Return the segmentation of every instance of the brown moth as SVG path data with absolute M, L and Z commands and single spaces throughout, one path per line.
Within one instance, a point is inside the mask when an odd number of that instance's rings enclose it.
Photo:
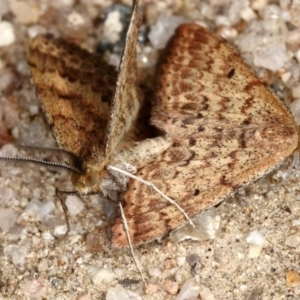
M 74 166 L 80 170 L 72 176 L 75 191 L 81 195 L 101 193 L 122 201 L 132 244 L 136 245 L 149 242 L 165 235 L 171 230 L 183 225 L 188 220 L 177 208 L 143 183 L 133 179 L 115 184 L 108 171 L 108 166 L 118 166 L 125 171 L 136 172 L 136 176 L 154 184 L 166 195 L 174 201 L 191 217 L 223 200 L 241 187 L 271 171 L 298 147 L 298 128 L 287 108 L 244 61 L 235 49 L 211 31 L 194 24 L 186 24 L 179 27 L 169 44 L 161 61 L 157 76 L 157 89 L 151 113 L 151 123 L 164 133 L 160 137 L 138 141 L 136 133 L 136 119 L 142 100 L 137 87 L 136 58 L 135 50 L 138 30 L 137 1 L 134 1 L 131 23 L 127 33 L 126 44 L 118 74 L 100 58 L 62 40 L 40 35 L 29 44 L 28 59 L 33 81 L 49 124 L 60 148 L 73 153 L 79 158 L 79 164 Z M 128 245 L 121 218 L 117 218 L 112 228 L 112 243 L 116 248 Z
M 289 110 L 244 61 L 240 54 L 223 39 L 211 31 L 195 24 L 184 24 L 179 27 L 168 45 L 159 67 L 157 75 L 158 81 L 155 101 L 153 106 L 151 122 L 173 140 L 173 144 L 150 164 L 138 170 L 136 176 L 153 183 L 165 194 L 176 201 L 183 210 L 192 218 L 200 212 L 220 202 L 243 186 L 264 175 L 276 167 L 298 147 L 298 126 Z M 137 181 L 130 179 L 127 190 L 122 197 L 131 240 L 133 244 L 142 244 L 153 240 L 186 223 L 185 217 L 171 204 L 162 200 L 158 194 L 149 192 L 149 188 Z M 127 242 L 120 219 L 117 219 L 112 229 L 114 246 L 125 246 Z
M 123 170 L 134 173 L 136 169 L 150 163 L 171 145 L 171 141 L 166 137 L 160 137 L 139 141 L 138 126 L 135 126 L 136 120 L 142 100 L 137 84 L 136 49 L 138 30 L 140 19 L 138 13 L 138 1 L 134 1 L 131 20 L 126 37 L 126 43 L 118 72 L 106 63 L 101 56 L 91 54 L 77 46 L 62 39 L 56 39 L 49 35 L 39 35 L 30 42 L 28 49 L 28 62 L 34 85 L 48 123 L 56 140 L 58 147 L 74 155 L 78 159 L 70 161 L 69 155 L 64 155 L 65 162 L 77 170 L 72 176 L 72 181 L 76 192 L 81 195 L 100 193 L 117 200 L 117 193 L 126 189 L 126 183 L 128 179 L 117 175 L 114 180 L 107 170 L 108 165 L 117 166 Z

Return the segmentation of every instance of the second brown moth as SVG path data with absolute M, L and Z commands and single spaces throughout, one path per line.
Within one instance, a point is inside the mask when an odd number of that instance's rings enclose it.
M 66 41 L 48 36 L 38 36 L 30 42 L 28 53 L 28 61 L 35 88 L 48 122 L 59 148 L 72 153 L 78 158 L 77 171 L 72 176 L 73 188 L 80 196 L 98 193 L 122 202 L 132 244 L 137 245 L 154 240 L 185 224 L 188 220 L 179 209 L 143 183 L 134 179 L 117 178 L 109 173 L 108 166 L 115 166 L 155 185 L 164 194 L 173 200 L 192 218 L 204 210 L 220 202 L 242 187 L 272 170 L 298 147 L 298 127 L 289 111 L 270 89 L 262 82 L 234 48 L 213 32 L 196 24 L 185 24 L 180 26 L 169 43 L 158 68 L 156 92 L 151 111 L 151 124 L 161 131 L 161 136 L 140 141 L 136 137 L 137 117 L 143 102 L 142 94 L 137 87 L 136 48 L 139 20 L 137 11 L 137 1 L 134 1 L 131 22 L 127 34 L 125 46 L 118 73 L 98 55 L 94 55 Z M 112 227 L 112 245 L 116 247 L 126 246 L 128 242 L 124 230 L 121 218 L 117 218 Z

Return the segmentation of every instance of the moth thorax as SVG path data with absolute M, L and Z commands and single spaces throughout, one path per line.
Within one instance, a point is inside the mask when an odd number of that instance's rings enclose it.
M 77 191 L 80 193 L 88 193 L 95 190 L 95 187 L 99 181 L 98 174 L 99 174 L 95 169 L 88 167 L 83 174 L 73 173 L 71 178 L 75 189 Z

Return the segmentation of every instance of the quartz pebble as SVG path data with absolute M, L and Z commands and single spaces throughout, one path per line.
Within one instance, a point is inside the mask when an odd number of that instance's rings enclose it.
M 102 268 L 94 266 L 89 266 L 89 275 L 91 280 L 93 284 L 97 286 L 102 284 L 103 282 L 108 283 L 112 282 L 116 277 L 116 274 L 111 269 L 107 268 Z
M 54 211 L 55 207 L 54 203 L 51 201 L 47 200 L 41 201 L 37 199 L 33 198 L 28 204 L 25 208 L 21 216 L 21 219 L 26 219 L 28 218 L 35 217 L 38 221 L 42 221 L 46 218 Z
M 76 215 L 80 213 L 84 208 L 84 204 L 80 198 L 78 196 L 74 195 L 68 195 L 66 199 L 66 204 L 68 209 L 68 213 L 70 213 L 70 215 Z
M 260 256 L 262 249 L 263 248 L 257 245 L 250 245 L 249 248 L 248 257 L 251 258 L 256 258 Z
M 23 267 L 27 253 L 28 250 L 27 247 L 23 246 L 15 245 L 7 245 L 3 250 L 5 256 L 16 266 L 20 268 Z
M 148 37 L 152 45 L 155 49 L 163 49 L 166 45 L 171 36 L 174 34 L 176 28 L 181 24 L 187 21 L 186 20 L 186 19 L 182 17 L 170 16 L 165 16 L 161 15 L 158 19 L 155 24 L 151 27 Z
M 240 11 L 240 15 L 242 19 L 248 22 L 256 18 L 256 14 L 255 13 L 250 7 L 246 7 L 244 8 Z
M 156 267 L 157 268 L 150 268 L 149 267 L 148 272 L 151 277 L 158 277 L 160 276 L 162 272 L 160 268 Z
M 261 247 L 266 243 L 266 239 L 265 238 L 261 232 L 257 230 L 253 230 L 255 231 L 250 232 L 246 238 L 246 242 L 250 244 L 253 244 Z
M 276 71 L 284 67 L 284 65 L 288 58 L 287 55 L 287 50 L 285 45 L 283 41 L 272 39 L 265 45 L 264 46 L 257 49 L 254 54 L 254 62 L 255 66 L 260 67 L 262 67 L 272 71 Z
M 132 291 L 126 290 L 120 285 L 115 286 L 117 287 L 113 287 L 109 288 L 105 299 L 108 300 L 142 300 L 142 297 Z
M 13 26 L 10 22 L 6 21 L 2 21 L 1 23 L 0 21 L 0 37 L 1 35 L 0 42 L 0 47 L 3 47 L 8 46 L 14 43 L 15 41 L 15 35 Z
M 201 290 L 201 287 L 197 284 L 193 278 L 190 278 L 184 283 L 179 293 L 176 297 L 176 298 L 174 299 L 179 300 L 196 299 L 200 294 Z
M 15 224 L 17 217 L 13 210 L 8 208 L 1 208 L 0 206 L 0 227 L 3 232 L 6 232 Z
M 177 242 L 182 241 L 186 239 L 198 240 L 199 241 L 211 239 L 215 239 L 219 231 L 221 224 L 221 219 L 219 215 L 217 215 L 216 209 L 214 207 L 200 214 L 193 219 L 194 227 L 188 224 L 178 229 L 173 231 L 170 235 L 170 239 Z
M 201 289 L 200 294 L 201 300 L 215 300 L 215 299 L 214 295 L 213 295 L 211 290 L 209 288 L 205 287 L 206 288 Z

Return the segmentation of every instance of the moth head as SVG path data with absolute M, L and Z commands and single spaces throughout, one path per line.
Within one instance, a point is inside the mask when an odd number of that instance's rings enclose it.
M 88 167 L 87 167 L 84 173 L 73 173 L 71 178 L 74 186 L 75 190 L 81 194 L 86 194 L 97 191 L 97 184 L 99 181 L 99 174 L 95 169 Z

